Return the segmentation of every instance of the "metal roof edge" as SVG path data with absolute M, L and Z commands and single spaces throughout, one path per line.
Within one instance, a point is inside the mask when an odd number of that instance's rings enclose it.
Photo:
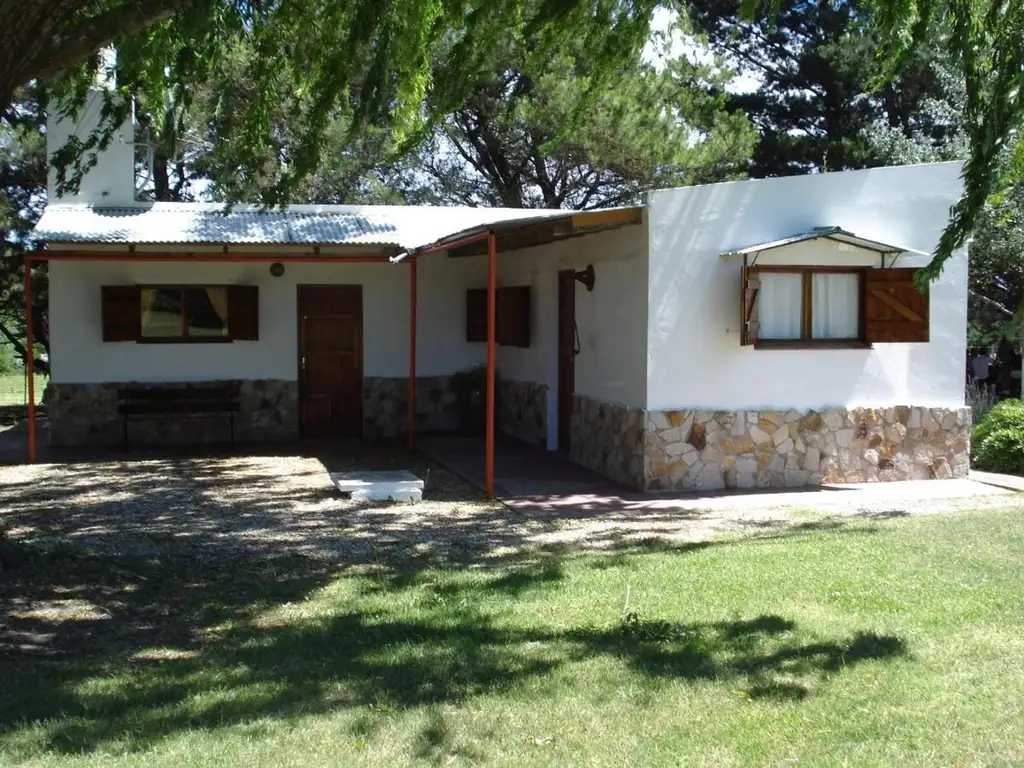
M 884 254 L 898 253 L 925 256 L 931 255 L 919 250 L 860 236 L 839 226 L 814 227 L 810 232 L 801 233 L 771 241 L 762 242 L 735 249 L 719 252 L 720 257 L 733 257 L 759 253 L 817 239 L 827 239 Z

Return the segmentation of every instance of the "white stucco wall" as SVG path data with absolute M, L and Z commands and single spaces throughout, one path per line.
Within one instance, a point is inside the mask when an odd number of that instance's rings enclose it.
M 83 175 L 77 193 L 59 197 L 56 192 L 56 173 L 52 166 L 48 169 L 48 202 L 87 202 L 99 205 L 115 205 L 133 202 L 135 189 L 134 168 L 134 127 L 130 118 L 116 132 L 106 150 L 96 154 L 96 164 Z M 48 113 L 46 138 L 48 157 L 65 145 L 72 135 L 84 143 L 99 125 L 104 95 L 99 88 L 90 89 L 86 102 L 76 118 L 62 118 L 56 104 L 50 106 Z
M 549 447 L 556 445 L 557 412 L 558 270 L 573 268 L 579 270 L 592 263 L 595 270 L 595 287 L 591 293 L 580 283 L 576 283 L 576 314 L 581 350 L 575 361 L 575 393 L 632 407 L 644 407 L 646 395 L 645 369 L 647 277 L 646 267 L 647 247 L 646 227 L 638 224 L 570 239 L 546 245 L 498 255 L 498 286 L 531 285 L 531 347 L 525 348 L 498 346 L 497 363 L 503 378 L 546 384 L 549 390 L 548 407 Z M 485 285 L 486 269 L 482 256 L 483 269 L 478 287 Z
M 290 264 L 281 278 L 270 277 L 268 263 L 190 265 L 181 263 L 103 262 L 74 263 L 54 260 L 50 265 L 50 321 L 52 382 L 77 383 L 132 381 L 173 381 L 270 378 L 292 380 L 297 378 L 297 322 L 296 293 L 298 284 L 359 284 L 363 285 L 364 376 L 397 377 L 408 376 L 409 310 L 409 266 L 385 264 Z M 260 285 L 260 341 L 225 344 L 168 344 L 106 343 L 102 342 L 100 297 L 102 285 L 142 283 L 237 283 Z M 443 253 L 424 256 L 419 265 L 418 318 L 418 376 L 441 375 L 484 362 L 484 348 L 464 342 L 465 288 L 479 284 L 482 264 L 448 259 Z
M 721 258 L 718 253 L 803 232 L 818 226 L 838 225 L 861 236 L 931 253 L 960 193 L 959 164 L 946 163 L 729 183 L 655 192 L 649 195 L 650 249 L 647 408 L 654 410 L 681 408 L 732 409 L 919 405 L 955 407 L 964 405 L 967 254 L 958 252 L 932 287 L 930 343 L 915 344 L 875 344 L 873 349 L 802 350 L 757 350 L 739 345 L 739 260 Z M 878 257 L 842 250 L 821 241 L 761 255 L 758 263 L 878 264 Z M 919 266 L 928 260 L 903 256 L 895 266 Z

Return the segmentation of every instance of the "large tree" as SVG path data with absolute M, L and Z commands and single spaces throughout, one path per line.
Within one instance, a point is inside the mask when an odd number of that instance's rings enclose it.
M 193 86 L 220 72 L 230 47 L 242 39 L 258 53 L 247 62 L 246 89 L 229 89 L 219 99 L 219 150 L 235 167 L 255 169 L 274 146 L 274 111 L 286 108 L 299 139 L 285 169 L 262 189 L 262 199 L 269 204 L 286 202 L 302 178 L 322 164 L 325 133 L 340 115 L 350 119 L 353 133 L 377 122 L 386 126 L 399 143 L 416 133 L 431 116 L 422 109 L 428 91 L 441 108 L 459 103 L 494 48 L 507 39 L 528 40 L 539 56 L 556 53 L 571 41 L 592 61 L 599 80 L 634 56 L 647 38 L 649 21 L 657 0 L 290 0 L 29 0 L 22 2 L 0 1 L 0 116 L 8 111 L 14 88 L 36 79 L 58 76 L 52 87 L 66 109 L 80 106 L 94 71 L 104 64 L 95 51 L 109 43 L 117 47 L 116 79 L 120 90 L 105 104 L 109 130 L 69 147 L 58 163 L 63 167 L 107 144 L 115 126 L 127 115 L 129 94 L 157 101 L 171 84 L 175 104 L 185 109 L 194 96 Z
M 963 77 L 965 90 L 964 113 L 969 149 L 964 171 L 965 190 L 941 238 L 930 266 L 920 274 L 923 280 L 937 276 L 946 260 L 969 239 L 990 197 L 1020 175 L 1020 166 L 1024 164 L 1024 138 L 1018 129 L 1024 120 L 1024 0 L 869 0 L 870 28 L 886 66 L 878 80 L 879 85 L 894 77 L 924 51 L 937 44 Z M 1001 171 L 1008 151 L 1021 159 L 1008 175 Z
M 988 205 L 981 216 L 970 247 L 971 265 L 969 277 L 970 290 L 969 303 L 969 334 L 973 342 L 993 345 L 1004 337 L 1016 338 L 1024 329 L 1024 281 L 1021 277 L 1024 272 L 1024 184 L 1017 184 L 999 200 Z
M 732 74 L 716 65 L 696 65 L 683 55 L 646 62 L 638 56 L 618 73 L 614 83 L 593 87 L 593 64 L 572 47 L 557 56 L 537 58 L 525 47 L 510 43 L 495 51 L 489 68 L 475 84 L 465 102 L 446 115 L 424 144 L 385 178 L 386 186 L 400 190 L 405 200 L 452 204 L 583 209 L 635 203 L 646 189 L 723 180 L 739 173 L 753 145 L 754 133 L 745 115 L 725 111 L 723 96 L 713 94 Z
M 870 26 L 865 0 L 837 3 L 832 0 L 781 0 L 776 16 L 751 18 L 744 14 L 740 1 L 690 0 L 690 13 L 696 27 L 705 33 L 714 49 L 733 60 L 759 86 L 749 92 L 730 96 L 730 107 L 746 112 L 758 127 L 759 139 L 750 167 L 751 174 L 759 177 L 862 168 L 884 164 L 886 160 L 866 134 L 884 132 L 892 138 L 914 135 L 941 145 L 947 140 L 945 124 L 928 120 L 927 102 L 943 98 L 946 82 L 929 61 L 934 55 L 932 48 L 922 48 L 886 83 L 877 82 L 886 64 L 876 56 L 877 42 Z
M 540 52 L 556 52 L 570 42 L 581 47 L 607 77 L 644 43 L 656 0 L 245 0 L 0 0 L 0 115 L 9 118 L 14 90 L 30 81 L 68 72 L 55 87 L 81 99 L 99 48 L 112 42 L 119 50 L 117 82 L 140 91 L 169 71 L 180 103 L 188 101 L 191 82 L 218 65 L 223 47 L 240 36 L 252 39 L 260 54 L 251 67 L 253 87 L 246 102 L 224 101 L 224 114 L 230 114 L 237 166 L 250 166 L 258 162 L 271 139 L 268 112 L 281 101 L 294 104 L 293 115 L 302 135 L 298 150 L 278 180 L 262 196 L 269 204 L 285 201 L 297 183 L 323 160 L 323 134 L 338 110 L 352 113 L 354 130 L 380 118 L 400 141 L 430 118 L 421 107 L 428 91 L 449 108 L 461 102 L 497 44 L 511 36 L 531 43 Z M 1018 128 L 1024 116 L 1024 0 L 864 0 L 868 27 L 885 67 L 877 82 L 896 77 L 923 49 L 939 40 L 965 78 L 970 155 L 965 170 L 966 190 L 940 243 L 929 276 L 966 240 L 990 196 L 998 187 L 1000 155 L 1019 142 Z M 743 0 L 747 14 L 782 12 L 786 0 Z M 283 62 L 290 62 L 290 87 L 285 93 L 273 87 Z M 126 114 L 124 99 L 108 108 L 111 126 Z M 431 79 L 437 57 L 447 63 L 441 80 Z
M 40 107 L 40 88 L 20 88 L 14 98 L 6 121 L 0 123 L 0 345 L 10 344 L 19 359 L 25 359 L 24 330 L 25 307 L 24 288 L 24 254 L 29 242 L 30 231 L 45 204 L 46 182 L 46 158 L 44 137 L 42 131 L 43 113 Z M 43 350 L 48 347 L 47 325 L 44 316 L 40 316 L 36 328 L 36 338 Z M 45 274 L 40 274 L 35 286 L 35 301 L 38 306 L 44 303 L 46 287 Z M 36 361 L 40 371 L 48 370 L 46 358 L 40 358 Z

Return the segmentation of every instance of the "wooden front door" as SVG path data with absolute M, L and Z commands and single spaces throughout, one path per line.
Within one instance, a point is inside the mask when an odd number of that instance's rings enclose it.
M 298 287 L 300 392 L 302 435 L 307 436 L 332 437 L 359 437 L 362 433 L 362 286 L 341 286 L 302 286 Z
M 558 452 L 565 454 L 570 453 L 572 404 L 574 389 L 574 377 L 575 357 L 577 353 L 577 338 L 575 316 L 575 274 L 573 270 L 563 270 L 558 273 L 558 397 L 557 409 L 558 429 Z

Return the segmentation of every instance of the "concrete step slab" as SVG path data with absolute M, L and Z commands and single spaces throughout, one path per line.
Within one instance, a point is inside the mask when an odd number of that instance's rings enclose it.
M 350 494 L 353 500 L 362 501 L 400 501 L 417 502 L 422 500 L 424 481 L 406 469 L 395 471 L 363 471 L 330 473 L 331 481 L 340 492 Z

